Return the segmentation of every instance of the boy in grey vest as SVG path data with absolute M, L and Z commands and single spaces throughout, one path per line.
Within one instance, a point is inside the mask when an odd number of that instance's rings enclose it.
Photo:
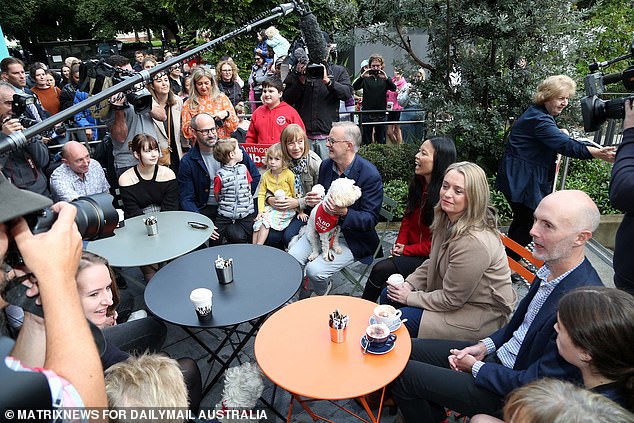
M 255 214 L 254 202 L 251 194 L 250 185 L 252 178 L 246 166 L 240 163 L 243 159 L 243 154 L 235 138 L 219 139 L 214 148 L 214 158 L 222 164 L 214 179 L 214 195 L 218 204 L 218 214 L 215 222 L 221 239 L 225 239 L 229 243 L 247 243 L 251 241 Z

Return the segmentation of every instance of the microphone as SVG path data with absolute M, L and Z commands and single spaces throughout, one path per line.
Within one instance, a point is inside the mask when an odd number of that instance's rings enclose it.
M 308 64 L 309 62 L 309 58 L 304 49 L 300 47 L 299 47 L 297 48 L 296 48 L 293 54 L 298 64 Z
M 603 82 L 605 85 L 619 82 L 621 81 L 623 77 L 622 73 L 610 73 L 612 74 L 607 74 L 603 75 Z
M 326 43 L 323 36 L 318 22 L 314 14 L 311 12 L 301 17 L 299 25 L 308 51 L 308 55 L 311 63 L 323 63 L 326 61 L 328 53 Z

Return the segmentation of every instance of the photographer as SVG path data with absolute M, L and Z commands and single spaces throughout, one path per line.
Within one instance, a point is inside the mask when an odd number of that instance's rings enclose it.
M 22 148 L 0 156 L 0 168 L 5 176 L 16 186 L 45 196 L 50 197 L 47 180 L 43 169 L 49 164 L 49 151 L 42 141 L 41 137 L 37 136 L 34 140 Z M 12 105 L 15 91 L 12 85 L 4 81 L 0 81 L 0 121 L 2 125 L 2 133 L 0 133 L 0 141 L 12 133 L 25 129 L 16 115 L 14 116 Z
M 346 69 L 342 66 L 328 62 L 329 53 L 332 46 L 326 33 L 322 33 L 326 48 L 327 54 L 319 64 L 308 65 L 308 58 L 301 48 L 293 53 L 297 61 L 295 72 L 291 72 L 284 81 L 285 85 L 283 100 L 292 106 L 297 110 L 305 125 L 308 138 L 312 149 L 323 159 L 328 158 L 328 151 L 326 147 L 326 141 L 333 123 L 339 121 L 339 111 L 340 101 L 345 101 L 352 96 L 352 88 L 350 78 Z M 315 69 L 316 74 L 312 77 L 310 70 Z M 307 67 L 311 67 L 307 75 Z
M 374 54 L 369 57 L 369 69 L 364 71 L 353 83 L 353 90 L 363 89 L 362 110 L 386 110 L 387 106 L 386 94 L 388 90 L 393 91 L 397 90 L 395 83 L 388 77 L 384 70 L 384 60 L 379 54 Z M 371 144 L 373 129 L 375 134 L 374 138 L 374 142 L 381 144 L 386 144 L 386 126 L 380 123 L 375 125 L 368 123 L 381 122 L 386 122 L 387 117 L 385 112 L 375 112 L 361 114 L 363 125 L 363 145 Z
M 610 199 L 612 206 L 626 213 L 616 233 L 613 266 L 615 273 L 614 280 L 616 287 L 634 294 L 634 263 L 631 259 L 632 240 L 634 235 L 634 106 L 634 100 L 625 100 L 625 117 L 623 123 L 623 139 L 617 150 L 615 163 L 612 169 L 610 188 Z
M 0 388 L 0 404 L 3 409 L 35 409 L 67 407 L 103 407 L 107 406 L 102 368 L 97 350 L 81 308 L 74 277 L 81 252 L 81 238 L 74 222 L 76 208 L 66 203 L 58 203 L 51 207 L 59 216 L 48 232 L 33 235 L 22 216 L 32 213 L 50 205 L 50 199 L 16 188 L 0 174 L 0 257 L 4 258 L 11 238 L 15 241 L 25 263 L 32 275 L 23 283 L 31 288 L 27 292 L 28 297 L 39 296 L 38 303 L 42 304 L 45 320 L 26 312 L 24 324 L 10 355 L 3 357 L 0 370 L 2 381 Z M 12 271 L 1 276 L 3 285 L 16 274 Z M 3 337 L 1 341 L 3 346 L 10 344 L 11 340 Z M 7 305 L 1 299 L 0 307 Z
M 137 161 L 131 153 L 128 147 L 128 143 L 138 134 L 147 134 L 157 139 L 156 132 L 152 118 L 162 122 L 168 119 L 164 109 L 155 103 L 149 113 L 136 113 L 133 105 L 129 104 L 124 93 L 118 93 L 111 97 L 110 102 L 110 110 L 109 115 L 105 120 L 108 126 L 113 143 L 114 165 L 117 179 L 128 169 L 136 165 Z M 105 62 L 121 71 L 133 71 L 128 59 L 119 55 L 111 55 Z

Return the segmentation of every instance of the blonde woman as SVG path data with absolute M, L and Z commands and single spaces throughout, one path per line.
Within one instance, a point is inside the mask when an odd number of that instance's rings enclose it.
M 495 211 L 489 204 L 490 193 L 485 172 L 478 165 L 468 162 L 457 162 L 447 168 L 440 190 L 439 201 L 434 210 L 434 218 L 430 228 L 432 232 L 432 245 L 428 260 L 407 277 L 404 283 L 397 286 L 388 285 L 381 295 L 381 303 L 387 303 L 401 308 L 403 318 L 407 318 L 406 326 L 412 337 L 439 339 L 457 339 L 467 341 L 476 341 L 485 337 L 505 324 L 512 313 L 517 297 L 510 280 L 510 271 L 504 248 L 499 236 Z
M 232 132 L 237 128 L 238 122 L 238 118 L 229 98 L 219 90 L 215 82 L 211 70 L 203 67 L 198 67 L 193 70 L 191 78 L 191 88 L 189 94 L 189 98 L 184 103 L 181 116 L 182 132 L 187 139 L 195 139 L 194 129 L 190 125 L 192 117 L 203 112 L 210 114 L 216 122 L 218 138 L 230 138 Z

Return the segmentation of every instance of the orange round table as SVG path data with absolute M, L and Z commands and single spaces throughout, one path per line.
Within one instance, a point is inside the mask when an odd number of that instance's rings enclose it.
M 408 361 L 411 350 L 410 335 L 403 324 L 396 332 L 397 339 L 393 350 L 383 355 L 364 354 L 360 342 L 376 303 L 354 297 L 333 295 L 306 299 L 291 304 L 281 309 L 268 318 L 258 331 L 254 346 L 256 359 L 262 370 L 274 383 L 293 394 L 315 399 L 336 400 L 356 398 L 383 388 L 401 373 Z M 338 345 L 330 340 L 329 315 L 337 309 L 350 317 L 345 342 Z

